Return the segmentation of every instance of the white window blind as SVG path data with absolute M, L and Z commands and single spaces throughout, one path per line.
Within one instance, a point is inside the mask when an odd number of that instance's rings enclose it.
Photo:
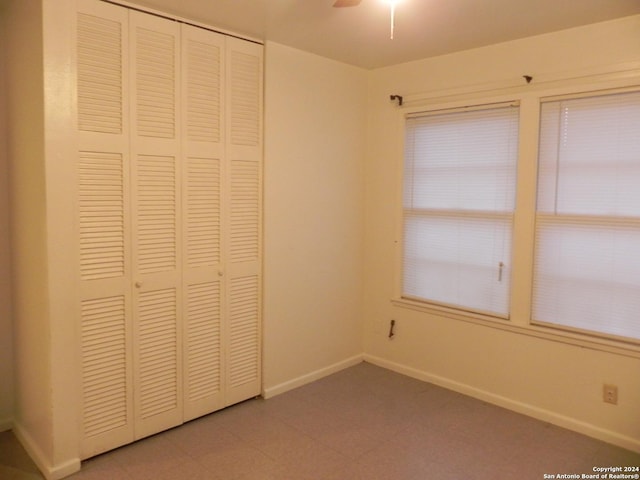
M 404 184 L 403 278 L 402 297 L 446 305 L 501 317 L 508 317 L 511 258 L 512 219 L 515 200 L 516 169 L 518 146 L 518 106 L 500 105 L 469 110 L 409 116 L 406 121 Z
M 545 102 L 541 108 L 541 114 L 535 260 L 532 321 L 640 340 L 640 91 Z

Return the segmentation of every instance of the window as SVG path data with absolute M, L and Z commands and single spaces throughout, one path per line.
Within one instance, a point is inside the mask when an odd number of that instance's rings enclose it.
M 533 299 L 533 322 L 640 340 L 640 92 L 623 93 L 543 102 L 541 109 Z
M 509 297 L 512 223 L 515 200 L 516 169 L 518 150 L 518 106 L 501 104 L 454 111 L 411 114 L 406 120 L 403 215 L 403 252 L 402 297 L 439 304 L 501 317 L 508 317 Z

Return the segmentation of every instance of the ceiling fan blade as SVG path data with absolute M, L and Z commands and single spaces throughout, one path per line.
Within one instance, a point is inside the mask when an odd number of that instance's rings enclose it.
M 361 0 L 336 0 L 334 4 L 333 3 L 333 7 L 351 7 L 356 6 L 360 4 Z

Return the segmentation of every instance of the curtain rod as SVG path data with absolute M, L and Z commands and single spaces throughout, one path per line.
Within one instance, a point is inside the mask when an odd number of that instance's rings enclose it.
M 640 80 L 640 60 L 619 63 L 595 67 L 590 67 L 566 71 L 544 73 L 534 76 L 529 74 L 503 80 L 434 90 L 422 93 L 403 95 L 394 94 L 390 96 L 390 100 L 397 101 L 397 107 L 412 105 L 418 106 L 431 101 L 438 101 L 449 98 L 463 98 L 469 95 L 476 96 L 480 94 L 503 94 L 523 92 L 530 88 L 539 91 L 561 88 L 576 82 L 590 82 L 601 83 L 622 82 L 626 83 L 630 81 L 637 85 Z

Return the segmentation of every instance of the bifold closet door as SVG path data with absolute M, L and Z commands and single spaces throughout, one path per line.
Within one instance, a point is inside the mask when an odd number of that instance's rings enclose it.
M 179 36 L 181 26 L 176 22 L 135 11 L 129 11 L 130 70 L 131 157 L 133 317 L 133 375 L 135 438 L 141 438 L 182 423 L 182 348 L 181 221 L 181 178 L 178 98 L 179 94 L 180 60 Z
M 182 70 L 183 222 L 184 243 L 183 254 L 183 288 L 184 296 L 183 321 L 184 355 L 183 366 L 184 376 L 184 421 L 190 420 L 224 407 L 224 363 L 222 335 L 224 276 L 222 234 L 222 206 L 224 166 L 224 110 L 225 36 L 207 30 L 182 24 Z
M 82 408 L 80 429 L 81 457 L 87 458 L 133 440 L 132 337 L 131 242 L 130 214 L 131 205 L 129 165 L 128 76 L 128 10 L 93 0 L 80 0 L 76 17 L 77 110 L 76 121 L 78 152 L 75 159 L 76 175 L 71 187 L 76 189 L 76 228 L 75 235 L 78 251 L 80 359 Z
M 225 97 L 226 127 L 225 178 L 226 192 L 224 233 L 225 257 L 225 300 L 224 304 L 225 374 L 225 403 L 230 405 L 259 394 L 261 389 L 261 253 L 262 172 L 262 46 L 257 44 L 229 37 L 226 41 L 226 82 Z
M 78 256 L 81 388 L 81 458 L 87 458 L 259 394 L 261 389 L 261 316 L 262 46 L 97 0 L 78 0 L 76 19 L 77 116 L 76 205 Z
M 262 99 L 262 46 L 186 25 L 183 29 L 183 75 L 184 225 L 184 337 L 185 421 L 258 395 L 261 389 L 261 263 Z

